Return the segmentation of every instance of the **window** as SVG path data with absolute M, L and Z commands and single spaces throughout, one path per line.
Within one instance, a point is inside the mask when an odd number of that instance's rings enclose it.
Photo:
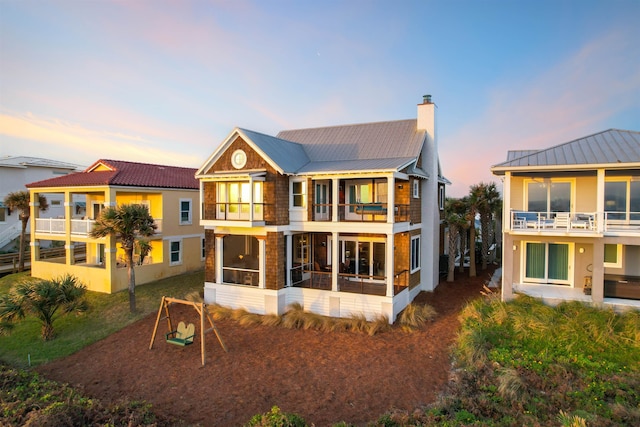
M 203 237 L 201 240 L 201 260 L 205 260 L 206 256 L 206 239 Z
M 253 189 L 250 181 L 245 182 L 221 182 L 217 184 L 217 210 L 216 219 L 239 220 L 250 220 L 251 206 L 253 206 L 253 220 L 263 220 L 263 181 L 253 181 Z
M 571 182 L 562 182 L 552 181 L 548 179 L 527 182 L 527 210 L 531 212 L 541 212 L 545 213 L 558 212 L 570 212 L 571 204 Z
M 304 208 L 306 205 L 306 181 L 293 181 L 291 189 L 292 199 L 292 207 L 297 208 Z
M 182 262 L 182 258 L 181 241 L 179 240 L 174 240 L 176 241 L 171 241 L 169 242 L 170 248 L 170 265 L 174 265 L 181 264 Z
M 525 246 L 525 277 L 529 282 L 568 284 L 569 260 L 569 244 L 534 242 L 527 242 Z
M 621 263 L 622 253 L 622 245 L 616 244 L 604 244 L 604 267 L 618 268 L 622 267 L 622 261 Z
M 188 225 L 192 224 L 192 199 L 180 199 L 180 225 Z
M 411 237 L 410 259 L 411 259 L 410 264 L 410 272 L 413 273 L 420 269 L 421 262 L 420 261 L 420 241 L 421 243 L 420 235 L 416 235 Z
M 0 222 L 5 222 L 6 220 L 7 212 L 7 208 L 0 206 Z
M 419 188 L 420 188 L 418 179 L 414 179 L 412 182 L 413 193 L 412 191 L 413 198 L 419 198 Z
M 340 265 L 340 272 L 346 274 L 355 274 L 360 275 L 368 280 L 379 281 L 384 281 L 386 278 L 386 243 L 384 238 L 359 236 L 361 237 L 341 237 L 338 245 Z M 327 244 L 327 261 L 331 260 L 332 256 L 332 239 L 329 238 Z
M 640 180 L 628 179 L 620 179 L 622 180 L 609 181 L 605 182 L 605 211 L 607 214 L 607 219 L 614 220 L 640 220 Z
M 445 188 L 444 186 L 440 186 L 439 189 L 439 208 L 441 211 L 444 210 L 445 204 Z

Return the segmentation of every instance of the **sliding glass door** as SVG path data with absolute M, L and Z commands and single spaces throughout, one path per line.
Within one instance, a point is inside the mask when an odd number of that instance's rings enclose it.
M 555 243 L 531 242 L 527 242 L 525 252 L 525 280 L 529 282 L 561 284 L 569 284 L 570 252 L 569 244 Z

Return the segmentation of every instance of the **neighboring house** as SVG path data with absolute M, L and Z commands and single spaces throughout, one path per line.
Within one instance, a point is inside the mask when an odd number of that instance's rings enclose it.
M 423 104 L 418 105 L 417 119 L 282 131 L 275 137 L 239 128 L 234 129 L 197 172 L 196 177 L 201 181 L 202 219 L 206 236 L 205 301 L 264 314 L 282 314 L 291 303 L 299 303 L 308 311 L 339 318 L 362 313 L 369 319 L 385 314 L 391 323 L 420 291 L 432 291 L 438 284 L 438 260 L 441 253 L 442 217 L 446 180 L 440 173 L 435 124 L 436 107 L 427 95 Z
M 554 302 L 561 300 L 579 300 L 601 304 L 640 306 L 640 277 L 640 132 L 612 129 L 546 149 L 535 151 L 509 152 L 508 161 L 492 166 L 492 173 L 504 178 L 503 257 L 502 295 L 504 300 L 512 299 L 514 292 L 522 292 Z
M 22 191 L 26 190 L 25 184 L 35 181 L 68 174 L 81 170 L 80 166 L 73 164 L 42 158 L 19 156 L 0 157 L 0 249 L 10 249 L 15 246 L 14 242 L 21 234 L 21 222 L 19 218 L 19 212 L 10 211 L 4 204 L 4 199 L 9 193 Z M 60 195 L 44 194 L 49 204 L 49 210 L 41 214 L 44 217 L 55 217 L 63 213 L 63 200 Z
M 68 273 L 76 276 L 87 285 L 89 290 L 110 293 L 126 289 L 128 285 L 127 270 L 124 263 L 124 254 L 118 240 L 112 236 L 93 240 L 89 235 L 95 221 L 103 208 L 126 204 L 141 204 L 147 206 L 158 227 L 154 235 L 147 238 L 151 246 L 151 251 L 135 269 L 136 284 L 142 284 L 159 279 L 203 268 L 204 235 L 197 206 L 199 184 L 194 176 L 196 169 L 112 160 L 98 160 L 85 171 L 29 184 L 32 206 L 31 218 L 34 224 L 31 231 L 32 251 L 31 264 L 32 276 L 43 278 L 55 277 Z M 44 218 L 39 215 L 36 203 L 39 193 L 52 193 L 61 195 L 64 200 L 64 214 L 57 218 Z M 40 259 L 39 247 L 46 241 L 60 242 L 66 249 L 66 257 L 54 259 Z M 86 259 L 76 252 L 78 247 L 86 247 Z M 79 196 L 87 201 L 80 206 L 75 202 Z M 135 262 L 140 262 L 139 253 L 135 252 Z

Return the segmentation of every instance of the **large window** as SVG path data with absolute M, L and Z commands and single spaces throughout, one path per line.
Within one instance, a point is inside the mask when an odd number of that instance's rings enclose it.
M 552 181 L 548 179 L 542 180 L 527 181 L 527 210 L 531 212 L 540 212 L 544 213 L 561 212 L 570 212 L 571 190 L 571 182 L 560 182 Z
M 545 283 L 569 284 L 569 244 L 534 242 L 527 242 L 525 253 L 525 278 L 529 281 Z
M 251 207 L 253 206 L 253 220 L 263 220 L 263 186 L 261 181 L 253 181 L 253 187 L 250 181 L 245 182 L 222 182 L 217 184 L 217 219 L 242 220 L 250 220 Z
M 640 179 L 621 179 L 619 180 L 613 180 L 605 182 L 605 210 L 607 213 L 607 219 L 612 220 L 640 220 Z
M 420 259 L 421 259 L 420 254 L 420 241 L 421 243 L 420 235 L 415 235 L 417 236 L 412 236 L 411 241 L 411 248 L 410 255 L 411 261 L 410 269 L 411 274 L 420 269 L 421 264 Z
M 363 278 L 382 281 L 386 275 L 386 245 L 384 238 L 366 237 L 356 237 L 352 238 L 342 238 L 339 242 L 340 273 L 355 274 L 362 276 L 371 276 Z M 328 250 L 328 259 L 331 259 L 331 238 L 327 244 Z
M 192 199 L 180 199 L 180 225 L 187 225 L 192 224 Z
M 622 266 L 622 245 L 614 244 L 604 244 L 604 267 L 619 268 Z
M 223 242 L 223 252 L 222 256 L 223 268 L 223 282 L 227 283 L 256 286 L 258 285 L 260 264 L 259 255 L 259 243 L 257 238 L 247 235 L 229 235 L 224 237 Z

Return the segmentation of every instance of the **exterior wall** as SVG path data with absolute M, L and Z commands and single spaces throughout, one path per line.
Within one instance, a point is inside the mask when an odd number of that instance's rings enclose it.
M 273 289 L 275 290 L 283 288 L 286 282 L 285 279 L 286 258 L 285 245 L 285 238 L 282 232 L 272 232 L 267 233 L 266 244 L 266 261 L 265 265 L 267 266 L 265 287 L 268 289 Z

